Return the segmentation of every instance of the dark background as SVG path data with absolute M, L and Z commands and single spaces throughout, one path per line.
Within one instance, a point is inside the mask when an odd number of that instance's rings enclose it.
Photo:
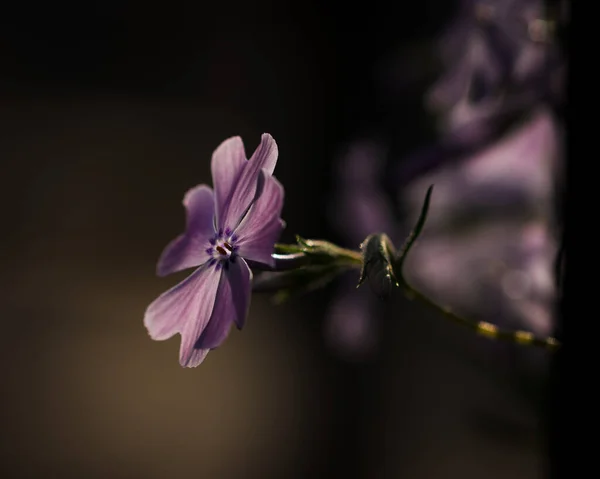
M 380 351 L 366 362 L 346 362 L 327 349 L 322 334 L 322 317 L 330 289 L 282 306 L 272 306 L 265 297 L 255 295 L 247 329 L 235 333 L 197 369 L 183 370 L 177 363 L 178 341 L 152 342 L 141 323 L 146 306 L 177 279 L 154 277 L 155 263 L 162 248 L 183 226 L 182 194 L 197 183 L 210 182 L 209 156 L 224 138 L 241 134 L 250 153 L 266 131 L 278 141 L 280 156 L 276 174 L 286 188 L 286 241 L 294 236 L 337 238 L 328 222 L 326 206 L 333 183 L 331 163 L 339 146 L 361 132 L 377 130 L 393 138 L 397 155 L 425 144 L 432 132 L 421 105 L 422 88 L 435 76 L 435 65 L 426 48 L 453 11 L 453 3 L 427 0 L 416 3 L 373 1 L 355 6 L 318 2 L 229 2 L 217 4 L 174 1 L 156 5 L 115 2 L 15 7 L 0 18 L 0 151 L 3 185 L 0 196 L 3 220 L 0 318 L 3 331 L 1 354 L 4 365 L 0 477 L 152 478 L 296 478 L 313 477 L 382 478 L 542 478 L 546 461 L 540 384 L 496 358 L 511 346 L 491 346 L 399 297 L 392 300 Z M 376 74 L 385 67 L 397 70 L 397 80 L 408 85 L 407 93 L 391 102 L 387 77 Z

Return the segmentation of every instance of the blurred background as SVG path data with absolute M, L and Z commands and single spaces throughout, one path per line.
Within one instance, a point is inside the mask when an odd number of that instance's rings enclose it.
M 435 183 L 429 221 L 407 264 L 407 277 L 431 297 L 471 317 L 546 335 L 554 333 L 555 259 L 559 248 L 560 220 L 556 214 L 563 168 L 561 110 L 566 59 L 555 37 L 568 18 L 567 4 L 522 0 L 387 2 L 376 0 L 354 7 L 325 2 L 235 2 L 202 4 L 175 0 L 154 6 L 126 1 L 31 7 L 15 3 L 0 17 L 0 151 L 3 185 L 0 191 L 3 219 L 0 319 L 2 323 L 3 394 L 0 475 L 4 478 L 99 478 L 158 479 L 187 476 L 212 479 L 333 477 L 362 478 L 546 478 L 548 461 L 545 407 L 549 354 L 481 338 L 396 293 L 388 302 L 377 301 L 367 288 L 355 289 L 356 276 L 343 277 L 320 291 L 275 307 L 267 296 L 254 295 L 246 330 L 236 331 L 196 369 L 182 369 L 178 363 L 179 339 L 151 342 L 142 323 L 145 307 L 187 273 L 155 278 L 155 265 L 162 248 L 184 228 L 183 193 L 198 183 L 210 182 L 210 156 L 222 139 L 241 134 L 250 153 L 266 131 L 278 141 L 280 157 L 275 174 L 286 188 L 284 241 L 292 241 L 296 233 L 308 238 L 326 238 L 353 248 L 370 232 L 386 231 L 399 247 L 416 219 L 427 187 Z

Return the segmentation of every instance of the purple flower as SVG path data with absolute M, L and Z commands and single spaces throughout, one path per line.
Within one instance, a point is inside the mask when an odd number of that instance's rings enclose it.
M 549 109 L 540 106 L 525 123 L 516 126 L 499 141 L 454 164 L 443 166 L 413 181 L 399 192 L 399 200 L 413 219 L 419 214 L 423 190 L 430 184 L 435 184 L 435 192 L 431 202 L 425 232 L 419 239 L 419 243 L 411 252 L 405 266 L 406 275 L 415 285 L 440 303 L 449 305 L 457 311 L 512 328 L 524 328 L 542 336 L 551 334 L 553 325 L 552 310 L 556 292 L 552 280 L 552 267 L 557 248 L 552 217 L 552 201 L 555 177 L 564 167 L 560 152 L 562 143 L 560 126 Z
M 233 137 L 223 142 L 213 153 L 211 165 L 214 191 L 207 185 L 198 185 L 187 192 L 183 201 L 187 214 L 187 230 L 167 246 L 160 257 L 157 267 L 157 275 L 164 276 L 187 268 L 198 267 L 189 277 L 157 298 L 146 310 L 144 323 L 153 340 L 167 340 L 177 333 L 181 334 L 180 363 L 183 367 L 196 367 L 203 361 L 209 351 L 221 345 L 227 336 L 234 322 L 239 330 L 244 325 L 250 302 L 252 274 L 246 260 L 273 266 L 272 252 L 284 225 L 280 217 L 284 194 L 283 187 L 272 175 L 277 161 L 278 149 L 274 139 L 268 134 L 262 134 L 260 145 L 248 161 L 241 137 Z
M 466 141 L 475 141 L 488 135 L 498 114 L 516 114 L 541 101 L 560 101 L 564 63 L 561 53 L 554 41 L 553 31 L 559 18 L 545 9 L 542 0 L 462 0 L 462 8 L 457 20 L 443 37 L 440 45 L 442 57 L 449 70 L 434 86 L 427 96 L 429 105 L 441 115 L 443 130 L 453 136 L 457 136 Z

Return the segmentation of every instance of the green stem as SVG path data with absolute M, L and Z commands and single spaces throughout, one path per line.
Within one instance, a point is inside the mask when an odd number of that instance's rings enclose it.
M 417 299 L 417 300 L 438 312 L 453 322 L 468 328 L 483 336 L 490 338 L 504 341 L 514 343 L 545 348 L 554 351 L 560 347 L 560 342 L 556 339 L 552 337 L 538 337 L 529 331 L 503 329 L 494 324 L 483 321 L 476 321 L 465 318 L 455 313 L 448 307 L 443 307 L 416 289 L 406 281 L 401 272 L 399 280 L 400 285 L 403 289 L 405 294 L 409 300 Z
M 403 288 L 406 295 L 409 299 L 415 298 L 454 322 L 473 330 L 479 334 L 496 339 L 510 342 L 556 350 L 560 345 L 559 341 L 552 337 L 537 337 L 530 332 L 521 330 L 510 330 L 501 328 L 489 322 L 471 320 L 460 316 L 451 311 L 449 307 L 443 307 L 410 285 L 403 275 L 403 266 L 409 252 L 423 229 L 428 212 L 433 185 L 428 188 L 425 198 L 417 223 L 396 258 L 395 272 L 399 283 Z
M 334 258 L 338 264 L 358 267 L 359 269 L 362 265 L 362 256 L 360 252 L 341 247 L 327 241 L 319 240 L 308 240 L 299 238 L 298 244 L 275 244 L 275 252 L 283 254 L 287 254 L 302 253 L 308 256 L 324 256 L 330 258 Z

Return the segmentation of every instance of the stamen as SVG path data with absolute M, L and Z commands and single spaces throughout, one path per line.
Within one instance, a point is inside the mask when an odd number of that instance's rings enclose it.
M 227 255 L 227 253 L 224 248 L 220 246 L 216 246 L 215 250 L 216 249 L 221 255 Z
M 223 246 L 229 250 L 230 252 L 233 251 L 233 247 L 227 242 L 224 242 Z

